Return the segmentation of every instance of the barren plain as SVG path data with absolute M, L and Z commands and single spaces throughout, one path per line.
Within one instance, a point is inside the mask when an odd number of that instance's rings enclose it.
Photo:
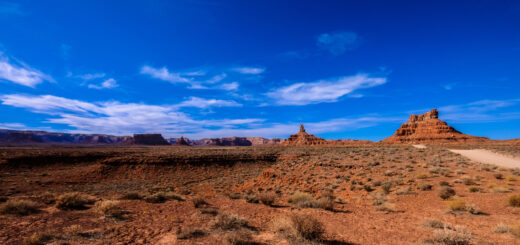
M 512 155 L 520 152 L 518 145 L 491 143 L 490 144 L 428 145 L 424 149 L 409 145 L 380 144 L 342 146 L 264 147 L 179 147 L 165 146 L 143 147 L 133 146 L 117 147 L 5 147 L 0 149 L 0 228 L 0 244 L 325 244 L 518 244 L 520 234 L 520 169 L 481 164 L 449 151 L 453 148 L 466 149 L 487 149 Z

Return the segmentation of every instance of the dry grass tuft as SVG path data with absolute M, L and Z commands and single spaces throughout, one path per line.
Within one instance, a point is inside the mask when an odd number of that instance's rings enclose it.
M 207 207 L 209 205 L 203 197 L 198 196 L 194 198 L 191 201 L 195 208 Z
M 273 193 L 262 193 L 258 195 L 258 197 L 259 201 L 264 204 L 269 206 L 273 205 L 276 199 L 276 195 Z
M 124 212 L 120 205 L 120 201 L 108 200 L 104 200 L 106 201 L 101 201 L 97 202 L 95 206 L 98 211 L 99 212 L 107 217 L 122 218 Z
M 187 239 L 195 238 L 204 236 L 208 234 L 207 232 L 197 228 L 190 228 L 183 230 L 179 230 L 179 232 L 177 234 L 177 238 L 182 240 Z
M 80 209 L 86 209 L 85 205 L 93 202 L 94 201 L 90 200 L 88 196 L 82 193 L 76 192 L 72 192 L 70 193 L 66 193 L 59 196 L 56 201 L 56 207 L 63 210 Z
M 517 194 L 509 196 L 507 201 L 509 206 L 516 207 L 520 207 L 520 194 Z
M 471 244 L 472 236 L 469 231 L 463 227 L 457 226 L 453 229 L 443 228 L 445 229 L 434 231 L 433 237 L 431 240 L 427 240 L 428 243 L 443 245 L 467 245 Z
M 308 214 L 294 214 L 290 217 L 294 228 L 299 236 L 307 240 L 321 240 L 324 232 L 325 232 L 323 224 L 313 216 Z
M 0 206 L 0 214 L 6 214 L 23 215 L 27 215 L 38 212 L 38 208 L 37 204 L 31 201 L 25 200 L 9 200 L 1 205 Z
M 508 225 L 501 223 L 495 226 L 493 231 L 496 233 L 502 234 L 509 233 L 510 231 L 510 227 Z
M 448 199 L 456 194 L 454 189 L 451 188 L 446 186 L 443 186 L 440 190 L 438 196 L 439 194 L 439 197 L 445 200 Z
M 252 238 L 252 233 L 250 230 L 244 229 L 240 229 L 235 231 L 234 231 L 227 234 L 225 238 L 228 245 L 240 245 L 255 244 L 251 242 Z
M 211 224 L 211 227 L 216 230 L 228 231 L 231 230 L 237 230 L 241 228 L 247 227 L 248 223 L 247 219 L 235 214 L 227 215 L 229 214 L 220 214 L 215 217 L 215 218 Z
M 22 244 L 25 245 L 43 245 L 47 243 L 53 239 L 53 235 L 47 232 L 43 232 L 45 233 L 36 233 L 28 237 L 24 238 Z
M 447 201 L 447 204 L 450 210 L 453 211 L 462 211 L 466 210 L 466 203 L 463 199 L 457 198 L 452 200 Z
M 438 220 L 430 219 L 423 221 L 423 226 L 429 228 L 438 229 L 442 229 L 446 227 L 447 225 L 442 222 Z

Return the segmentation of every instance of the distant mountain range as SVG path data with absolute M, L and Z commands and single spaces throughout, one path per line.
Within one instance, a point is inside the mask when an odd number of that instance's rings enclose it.
M 164 145 L 175 144 L 181 138 L 171 138 L 166 140 L 159 134 L 134 134 L 134 136 L 118 136 L 102 134 L 80 134 L 62 133 L 39 131 L 27 131 L 0 129 L 0 145 L 26 145 L 49 144 L 67 144 L 90 145 Z M 192 140 L 184 138 L 188 145 L 201 146 L 247 146 L 270 145 L 276 145 L 281 143 L 284 139 L 268 139 L 260 137 L 230 137 L 228 138 L 211 138 Z

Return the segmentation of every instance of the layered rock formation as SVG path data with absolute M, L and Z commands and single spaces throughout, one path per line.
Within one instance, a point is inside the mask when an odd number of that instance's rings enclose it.
M 186 141 L 187 140 L 183 137 L 180 138 L 172 145 L 177 146 L 190 146 L 190 144 Z
M 298 146 L 307 145 L 324 145 L 329 143 L 327 141 L 323 139 L 310 134 L 306 133 L 304 126 L 300 123 L 300 131 L 297 133 L 292 135 L 286 140 L 281 144 L 283 145 L 290 146 L 294 145 Z
M 272 139 L 268 139 L 260 137 L 228 137 L 226 138 L 205 138 L 196 140 L 192 140 L 185 138 L 184 139 L 189 145 L 198 146 L 264 146 L 277 145 L 284 141 L 281 139 L 276 138 Z M 170 138 L 168 141 L 173 144 L 174 144 L 180 140 L 180 138 Z
M 10 144 L 14 145 L 31 144 L 51 143 L 52 144 L 125 144 L 123 145 L 133 144 L 133 138 L 129 136 L 118 136 L 99 134 L 80 134 L 60 133 L 56 133 L 41 131 L 30 131 L 8 130 L 0 130 L 0 144 Z
M 134 134 L 133 139 L 134 137 L 134 142 L 135 144 L 144 145 L 170 145 L 163 137 L 161 134 Z
M 443 121 L 438 119 L 438 111 L 434 109 L 429 112 L 419 115 L 411 115 L 407 123 L 402 124 L 400 128 L 396 130 L 395 134 L 383 140 L 384 143 L 453 143 L 476 142 L 482 142 L 490 140 L 484 137 L 477 137 L 461 133 Z

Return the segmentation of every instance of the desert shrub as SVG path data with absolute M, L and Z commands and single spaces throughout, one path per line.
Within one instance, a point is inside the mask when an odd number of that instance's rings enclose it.
M 88 204 L 92 203 L 92 199 L 91 201 L 88 196 L 82 193 L 76 192 L 72 192 L 70 193 L 66 193 L 59 196 L 56 201 L 56 207 L 63 210 L 80 209 L 84 209 L 86 204 Z
M 191 201 L 195 208 L 199 208 L 207 206 L 208 204 L 203 197 L 198 196 L 194 198 Z
M 144 199 L 146 202 L 153 203 L 163 203 L 169 200 L 185 201 L 184 200 L 181 196 L 180 196 L 172 192 L 158 192 L 151 195 L 146 196 Z
M 54 204 L 56 201 L 56 196 L 54 194 L 50 193 L 46 193 L 42 195 L 41 195 L 39 199 L 44 203 L 47 204 Z
M 307 240 L 321 240 L 323 234 L 325 230 L 323 224 L 313 216 L 308 214 L 293 214 L 291 217 L 292 225 L 293 223 L 294 228 L 299 236 Z
M 468 189 L 469 191 L 473 193 L 478 192 L 480 192 L 481 188 L 480 190 L 480 187 L 476 186 L 470 186 Z
M 510 227 L 508 225 L 501 223 L 499 224 L 498 224 L 494 227 L 493 231 L 496 233 L 502 234 L 507 233 L 511 232 L 510 231 Z
M 0 203 L 6 202 L 8 199 L 8 197 L 2 196 L 0 196 Z
M 230 199 L 238 199 L 242 198 L 242 195 L 239 193 L 229 193 L 228 196 Z
M 251 203 L 259 203 L 258 197 L 254 194 L 250 194 L 245 197 L 246 202 Z
M 506 179 L 506 181 L 512 182 L 516 181 L 516 178 L 513 176 L 508 176 L 504 179 Z
M 215 216 L 218 214 L 218 210 L 214 208 L 206 207 L 208 208 L 203 208 L 199 211 L 203 214 L 207 214 Z
M 469 212 L 471 214 L 475 215 L 479 215 L 484 214 L 480 208 L 473 204 L 470 204 L 466 206 L 465 210 Z
M 215 217 L 216 218 L 212 221 L 211 226 L 213 229 L 225 231 L 230 230 L 236 230 L 245 227 L 247 227 L 248 222 L 247 219 L 235 214 L 230 215 L 228 214 L 220 214 Z
M 405 188 L 398 189 L 396 192 L 397 195 L 402 195 L 411 194 L 412 192 L 410 187 L 403 187 Z
M 119 201 L 110 200 L 106 200 L 104 201 L 100 201 L 95 204 L 96 209 L 101 213 L 108 217 L 122 218 L 123 214 L 123 211 L 120 205 Z
M 439 229 L 443 229 L 446 225 L 442 222 L 438 220 L 428 219 L 423 222 L 423 226 L 428 228 Z
M 225 237 L 227 244 L 232 245 L 241 245 L 254 244 L 251 242 L 252 238 L 252 234 L 250 230 L 244 229 L 241 229 L 228 233 Z
M 317 207 L 317 203 L 316 201 L 310 194 L 298 191 L 297 191 L 292 195 L 290 196 L 288 201 L 295 206 L 301 208 L 315 208 Z
M 450 245 L 467 245 L 471 244 L 471 242 L 472 236 L 470 232 L 465 229 L 465 228 L 460 226 L 456 226 L 454 229 L 450 229 L 446 228 L 439 230 L 434 231 L 433 237 L 430 241 L 435 244 Z
M 443 186 L 440 190 L 438 196 L 439 194 L 439 197 L 445 200 L 448 199 L 456 194 L 454 189 L 453 189 L 449 187 Z
M 381 186 L 382 189 L 385 194 L 389 194 L 391 190 L 391 188 L 393 184 L 390 182 L 384 182 Z
M 27 215 L 38 212 L 38 208 L 37 204 L 31 201 L 27 200 L 9 200 L 1 205 L 0 206 L 0 214 L 6 214 L 23 215 Z
M 432 190 L 432 185 L 427 183 L 422 183 L 418 185 L 418 189 L 421 190 L 425 191 L 430 190 Z
M 417 175 L 416 178 L 419 179 L 426 179 L 430 176 L 426 173 L 421 173 Z
M 119 198 L 122 200 L 138 200 L 143 199 L 143 197 L 140 193 L 136 192 L 129 192 L 124 194 Z
M 396 212 L 397 210 L 396 205 L 392 203 L 386 202 L 383 203 L 377 207 L 378 212 L 379 211 L 388 212 L 388 213 L 392 212 Z
M 197 228 L 187 228 L 189 229 L 185 229 L 179 230 L 179 232 L 177 234 L 177 238 L 182 240 L 187 239 L 195 238 L 204 236 L 208 234 L 207 232 Z
M 497 179 L 503 179 L 503 174 L 499 173 L 494 173 L 493 176 Z
M 511 192 L 511 188 L 504 186 L 492 186 L 492 188 L 491 188 L 494 193 L 506 193 Z
M 470 185 L 474 185 L 476 184 L 474 180 L 468 177 L 464 178 L 463 177 L 463 182 L 464 184 L 469 186 Z
M 447 204 L 450 210 L 453 211 L 462 211 L 466 209 L 466 204 L 464 200 L 459 198 L 458 198 L 451 200 L 447 201 Z
M 276 199 L 276 195 L 273 193 L 262 193 L 261 195 L 260 193 L 258 197 L 260 202 L 264 204 L 269 206 L 273 205 Z
M 50 233 L 46 232 L 42 233 L 36 233 L 28 237 L 24 238 L 22 244 L 25 245 L 43 245 L 47 243 L 53 239 L 53 237 Z
M 449 182 L 445 181 L 440 181 L 439 184 L 441 186 L 450 186 Z
M 75 236 L 81 233 L 82 229 L 82 226 L 77 224 L 76 224 L 74 225 L 73 225 L 63 228 L 63 232 L 66 237 L 70 237 Z
M 509 206 L 516 207 L 520 207 L 520 194 L 514 194 L 516 195 L 512 195 L 508 197 L 507 201 Z

